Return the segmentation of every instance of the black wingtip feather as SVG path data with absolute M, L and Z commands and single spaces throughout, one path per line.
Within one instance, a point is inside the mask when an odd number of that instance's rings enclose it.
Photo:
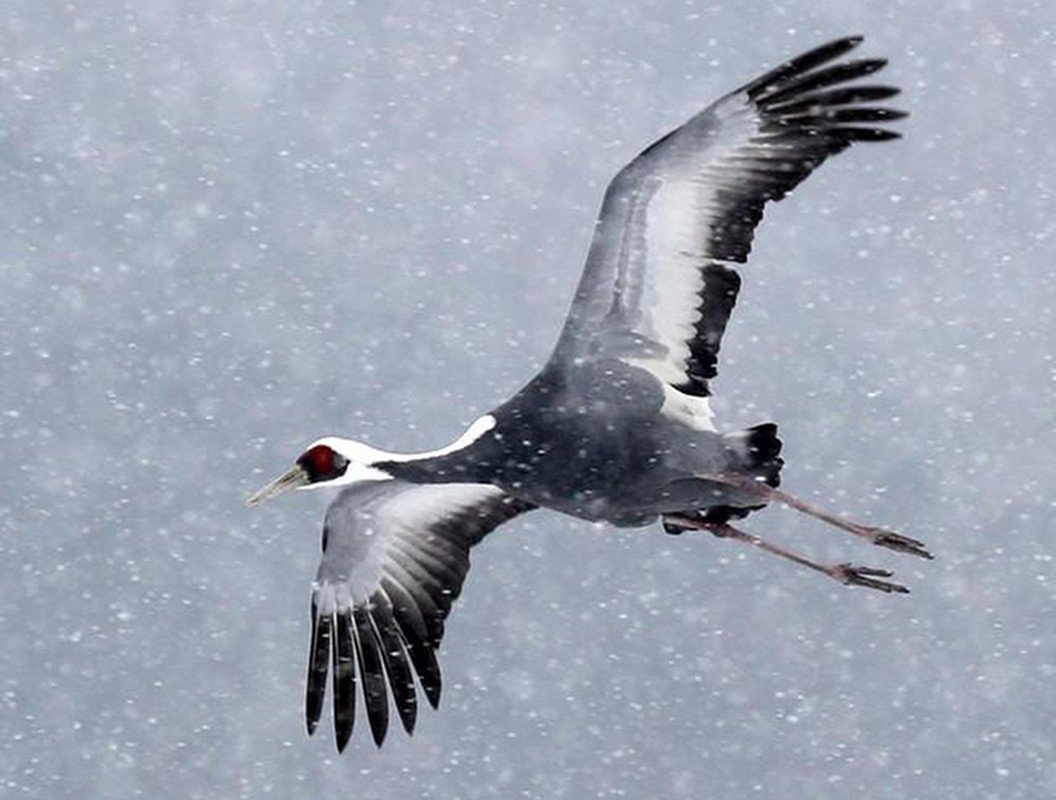
M 389 717 L 388 696 L 381 658 L 378 645 L 365 610 L 356 607 L 353 611 L 354 625 L 354 636 L 360 671 L 364 703 L 372 736 L 377 747 L 381 747 L 387 733 Z
M 842 126 L 838 129 L 841 136 L 848 142 L 878 142 L 895 140 L 902 138 L 902 134 L 897 131 L 875 128 L 846 127 Z
M 382 589 L 391 601 L 395 620 L 406 645 L 406 649 L 427 699 L 434 709 L 438 707 L 442 687 L 441 674 L 431 643 L 431 638 L 428 629 L 416 602 L 410 593 L 398 583 L 384 576 L 382 580 Z
M 442 691 L 442 675 L 434 648 L 425 641 L 420 640 L 415 642 L 407 641 L 407 652 L 418 676 L 419 682 L 430 706 L 434 709 L 438 708 Z
M 806 110 L 801 114 L 781 115 L 782 122 L 789 125 L 801 125 L 805 127 L 822 124 L 837 126 L 848 123 L 867 122 L 888 122 L 900 120 L 908 116 L 906 112 L 900 110 L 880 107 L 820 108 L 816 107 Z
M 432 709 L 438 708 L 442 691 L 442 675 L 436 656 L 434 648 L 425 641 L 420 640 L 415 642 L 407 641 L 407 652 L 418 676 L 419 682 Z
M 834 60 L 858 46 L 863 40 L 863 36 L 855 35 L 831 41 L 783 63 L 747 84 L 740 91 L 746 91 L 753 98 L 768 86 L 782 82 L 790 77 L 803 74 L 827 62 Z
M 869 85 L 845 87 L 812 93 L 783 102 L 771 103 L 770 107 L 773 112 L 785 115 L 793 115 L 798 113 L 864 102 L 872 102 L 889 99 L 900 94 L 901 90 L 897 87 L 882 85 Z
M 434 710 L 439 707 L 442 690 L 442 675 L 434 649 L 424 646 L 420 648 L 420 663 L 416 663 L 421 685 L 429 703 Z
M 878 71 L 888 64 L 886 59 L 862 59 L 837 64 L 827 68 L 810 72 L 787 82 L 781 81 L 762 88 L 754 98 L 761 108 L 768 109 L 788 98 L 823 89 L 845 82 L 862 78 Z
M 351 611 L 346 609 L 336 614 L 336 635 L 333 648 L 333 707 L 336 745 L 339 752 L 344 750 L 353 733 L 356 700 L 355 695 L 356 689 L 355 656 L 351 626 Z
M 329 615 L 320 616 L 315 602 L 312 602 L 312 622 L 306 690 L 306 725 L 308 734 L 312 735 L 317 728 L 323 709 L 330 654 L 332 633 L 332 619 Z
M 399 634 L 392 610 L 383 594 L 379 592 L 375 596 L 373 602 L 373 611 L 369 616 L 381 646 L 380 648 L 394 703 L 404 729 L 410 735 L 414 731 L 417 715 L 417 698 L 414 679 L 402 639 Z

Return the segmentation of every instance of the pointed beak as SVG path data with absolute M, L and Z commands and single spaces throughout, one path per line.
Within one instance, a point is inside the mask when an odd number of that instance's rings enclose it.
M 309 476 L 300 465 L 296 465 L 287 472 L 248 497 L 245 502 L 248 507 L 252 507 L 292 489 L 303 487 L 309 483 Z

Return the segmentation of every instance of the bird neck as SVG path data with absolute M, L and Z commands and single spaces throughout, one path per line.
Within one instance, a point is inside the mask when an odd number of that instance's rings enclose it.
M 495 427 L 496 421 L 492 415 L 486 415 L 473 422 L 462 435 L 450 445 L 436 450 L 409 454 L 384 453 L 381 459 L 370 465 L 397 479 L 417 484 L 439 483 L 476 482 L 484 479 L 486 459 L 482 458 L 482 441 L 490 438 L 485 435 Z

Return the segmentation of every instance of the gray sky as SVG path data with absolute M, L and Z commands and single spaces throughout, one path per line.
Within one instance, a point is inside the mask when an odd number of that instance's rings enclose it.
M 4 447 L 0 509 L 0 767 L 11 796 L 292 797 L 702 797 L 1037 798 L 1056 794 L 1053 494 L 1055 167 L 1051 98 L 1056 12 L 1049 2 L 629 3 L 389 3 L 385 13 L 348 3 L 143 2 L 55 5 L 16 0 L 0 16 L 0 434 Z M 826 558 L 892 567 L 914 594 L 897 598 L 854 591 L 711 537 L 607 529 L 541 512 L 505 527 L 480 547 L 440 654 L 446 683 L 440 713 L 424 712 L 413 740 L 396 730 L 379 753 L 361 728 L 345 756 L 335 756 L 329 726 L 308 740 L 301 720 L 309 596 L 326 496 L 304 494 L 249 512 L 241 499 L 321 434 L 340 433 L 393 449 L 439 447 L 527 379 L 551 348 L 577 279 L 604 184 L 638 150 L 718 96 L 786 57 L 849 32 L 867 35 L 862 54 L 892 59 L 883 81 L 903 86 L 904 140 L 839 156 L 766 216 L 723 351 L 716 404 L 723 428 L 777 420 L 785 443 L 787 489 L 926 541 L 939 558 L 930 564 L 882 553 L 779 508 L 754 515 L 745 527 Z

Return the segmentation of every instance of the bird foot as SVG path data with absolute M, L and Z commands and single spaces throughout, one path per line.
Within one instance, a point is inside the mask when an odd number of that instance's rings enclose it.
M 893 550 L 897 552 L 918 556 L 929 560 L 935 557 L 927 550 L 923 542 L 902 535 L 889 530 L 873 527 L 863 527 L 863 530 L 873 544 Z
M 879 579 L 891 577 L 893 573 L 887 570 L 853 565 L 849 563 L 843 563 L 832 567 L 829 573 L 835 579 L 846 585 L 862 586 L 887 593 L 909 593 L 908 588 L 896 583 Z
M 694 529 L 687 525 L 681 525 L 669 520 L 666 516 L 662 520 L 662 528 L 665 533 L 671 535 L 680 535 L 689 530 Z
M 859 524 L 813 506 L 800 499 L 767 484 L 749 479 L 742 475 L 732 475 L 723 473 L 709 478 L 716 481 L 740 488 L 755 494 L 769 502 L 778 502 L 867 540 L 876 545 L 899 552 L 929 559 L 934 558 L 922 542 L 885 529 Z

